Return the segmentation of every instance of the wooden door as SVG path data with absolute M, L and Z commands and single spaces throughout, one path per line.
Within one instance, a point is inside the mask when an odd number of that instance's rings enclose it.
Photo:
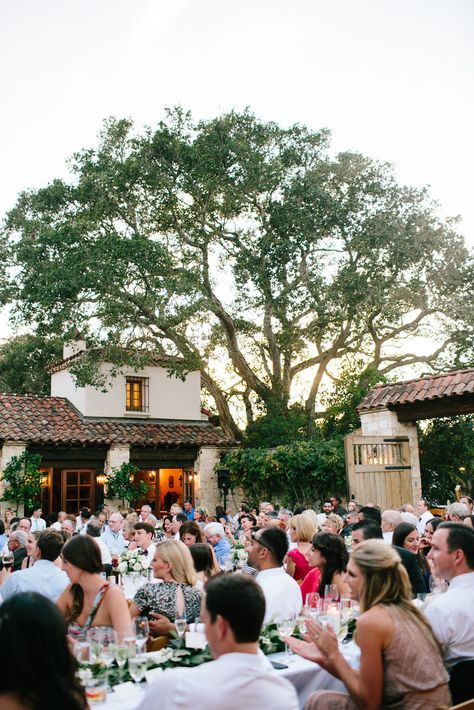
M 412 480 L 412 469 L 410 462 L 409 442 L 407 437 L 394 437 L 360 436 L 356 434 L 349 434 L 345 439 L 346 466 L 349 491 L 349 497 L 353 495 L 359 504 L 373 503 L 379 505 L 382 510 L 389 509 L 398 509 L 403 503 L 413 503 Z
M 62 469 L 61 494 L 61 507 L 66 513 L 77 515 L 82 507 L 87 507 L 94 511 L 95 501 L 95 492 L 94 477 L 95 471 L 92 469 Z

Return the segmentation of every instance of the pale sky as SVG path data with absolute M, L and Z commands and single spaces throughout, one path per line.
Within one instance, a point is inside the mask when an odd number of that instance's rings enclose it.
M 431 185 L 431 195 L 441 202 L 444 215 L 462 215 L 461 232 L 474 245 L 474 205 L 471 172 L 474 161 L 474 54 L 473 50 L 474 0 L 0 0 L 0 215 L 14 205 L 18 192 L 28 187 L 40 187 L 56 177 L 67 176 L 66 160 L 75 150 L 95 144 L 104 117 L 131 117 L 139 128 L 162 119 L 164 107 L 179 104 L 192 111 L 195 118 L 210 118 L 221 112 L 250 106 L 259 117 L 286 125 L 296 122 L 332 130 L 334 150 L 354 150 L 395 163 L 400 181 L 416 186 Z M 0 338 L 8 333 L 4 316 L 0 321 Z

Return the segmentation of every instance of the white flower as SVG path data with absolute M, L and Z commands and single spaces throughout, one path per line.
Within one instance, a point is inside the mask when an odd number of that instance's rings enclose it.
M 124 573 L 127 571 L 128 567 L 127 561 L 123 561 L 119 563 L 117 568 L 119 572 L 120 573 Z
M 133 565 L 133 571 L 136 572 L 141 572 L 142 570 L 142 566 L 139 561 Z

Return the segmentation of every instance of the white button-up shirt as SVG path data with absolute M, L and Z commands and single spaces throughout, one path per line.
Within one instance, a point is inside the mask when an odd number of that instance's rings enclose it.
M 234 653 L 227 653 L 217 659 L 194 668 L 181 668 L 165 670 L 151 686 L 137 710 L 175 710 L 179 709 L 208 710 L 271 710 L 295 710 L 299 707 L 295 688 L 289 681 L 276 674 L 264 654 Z
M 419 533 L 423 535 L 425 531 L 426 525 L 426 523 L 434 517 L 433 514 L 429 511 L 427 511 L 421 515 L 417 524 L 417 529 Z
M 433 600 L 425 607 L 425 614 L 429 621 L 438 640 L 443 648 L 444 658 L 448 666 L 458 659 L 465 658 L 474 658 L 474 571 L 456 576 L 451 580 L 448 590 L 443 593 L 434 595 Z
M 30 532 L 40 532 L 46 529 L 46 524 L 45 520 L 40 517 L 38 518 L 32 517 L 30 518 L 31 522 L 31 527 Z
M 69 583 L 69 579 L 66 573 L 58 567 L 53 562 L 46 560 L 37 560 L 32 567 L 24 570 L 20 570 L 12 573 L 0 590 L 4 600 L 17 593 L 24 592 L 36 592 L 46 597 L 55 603 Z
M 111 554 L 122 554 L 125 550 L 125 542 L 122 531 L 120 530 L 116 533 L 112 532 L 109 526 L 107 526 L 101 536 L 101 540 L 106 544 Z
M 286 616 L 299 614 L 302 604 L 302 598 L 300 588 L 294 579 L 287 574 L 283 567 L 279 567 L 260 571 L 255 579 L 261 587 L 265 596 L 266 608 L 264 623 L 269 623 L 272 618 L 275 619 Z

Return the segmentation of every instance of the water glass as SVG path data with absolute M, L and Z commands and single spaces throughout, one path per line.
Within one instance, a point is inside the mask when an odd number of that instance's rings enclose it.
M 337 601 L 339 600 L 339 590 L 337 585 L 335 584 L 327 584 L 329 585 L 325 585 L 325 587 L 324 596 L 326 600 Z
M 285 637 L 291 636 L 294 631 L 296 624 L 297 618 L 293 615 L 289 615 L 277 619 L 277 629 L 281 639 L 284 640 Z M 289 651 L 288 646 L 285 640 L 285 650 L 286 662 L 289 663 L 290 662 L 289 655 Z
M 181 639 L 184 635 L 186 630 L 187 625 L 187 621 L 185 616 L 181 617 L 176 617 L 175 620 L 175 625 L 176 631 Z
M 147 617 L 138 617 L 134 619 L 134 628 L 136 639 L 136 644 L 140 653 L 144 651 L 149 634 L 149 623 Z
M 97 662 L 100 661 L 101 655 L 101 648 L 100 629 L 97 627 L 91 627 L 87 632 L 86 638 L 90 645 L 90 648 L 93 662 Z
M 91 663 L 91 648 L 90 644 L 87 640 L 79 639 L 76 642 L 74 650 L 76 658 L 79 663 Z
M 128 646 L 124 643 L 115 645 L 114 653 L 115 659 L 119 668 L 123 669 L 128 659 L 128 650 L 129 652 Z
M 111 666 L 114 660 L 114 650 L 115 646 L 114 639 L 114 633 L 112 628 L 107 627 L 100 629 L 100 657 L 108 667 Z
M 131 676 L 135 683 L 140 683 L 144 679 L 147 669 L 147 660 L 145 655 L 140 655 L 133 658 L 130 658 L 128 664 L 128 669 Z
M 308 609 L 311 616 L 320 608 L 321 599 L 319 594 L 315 592 L 311 592 L 306 595 L 305 605 Z

